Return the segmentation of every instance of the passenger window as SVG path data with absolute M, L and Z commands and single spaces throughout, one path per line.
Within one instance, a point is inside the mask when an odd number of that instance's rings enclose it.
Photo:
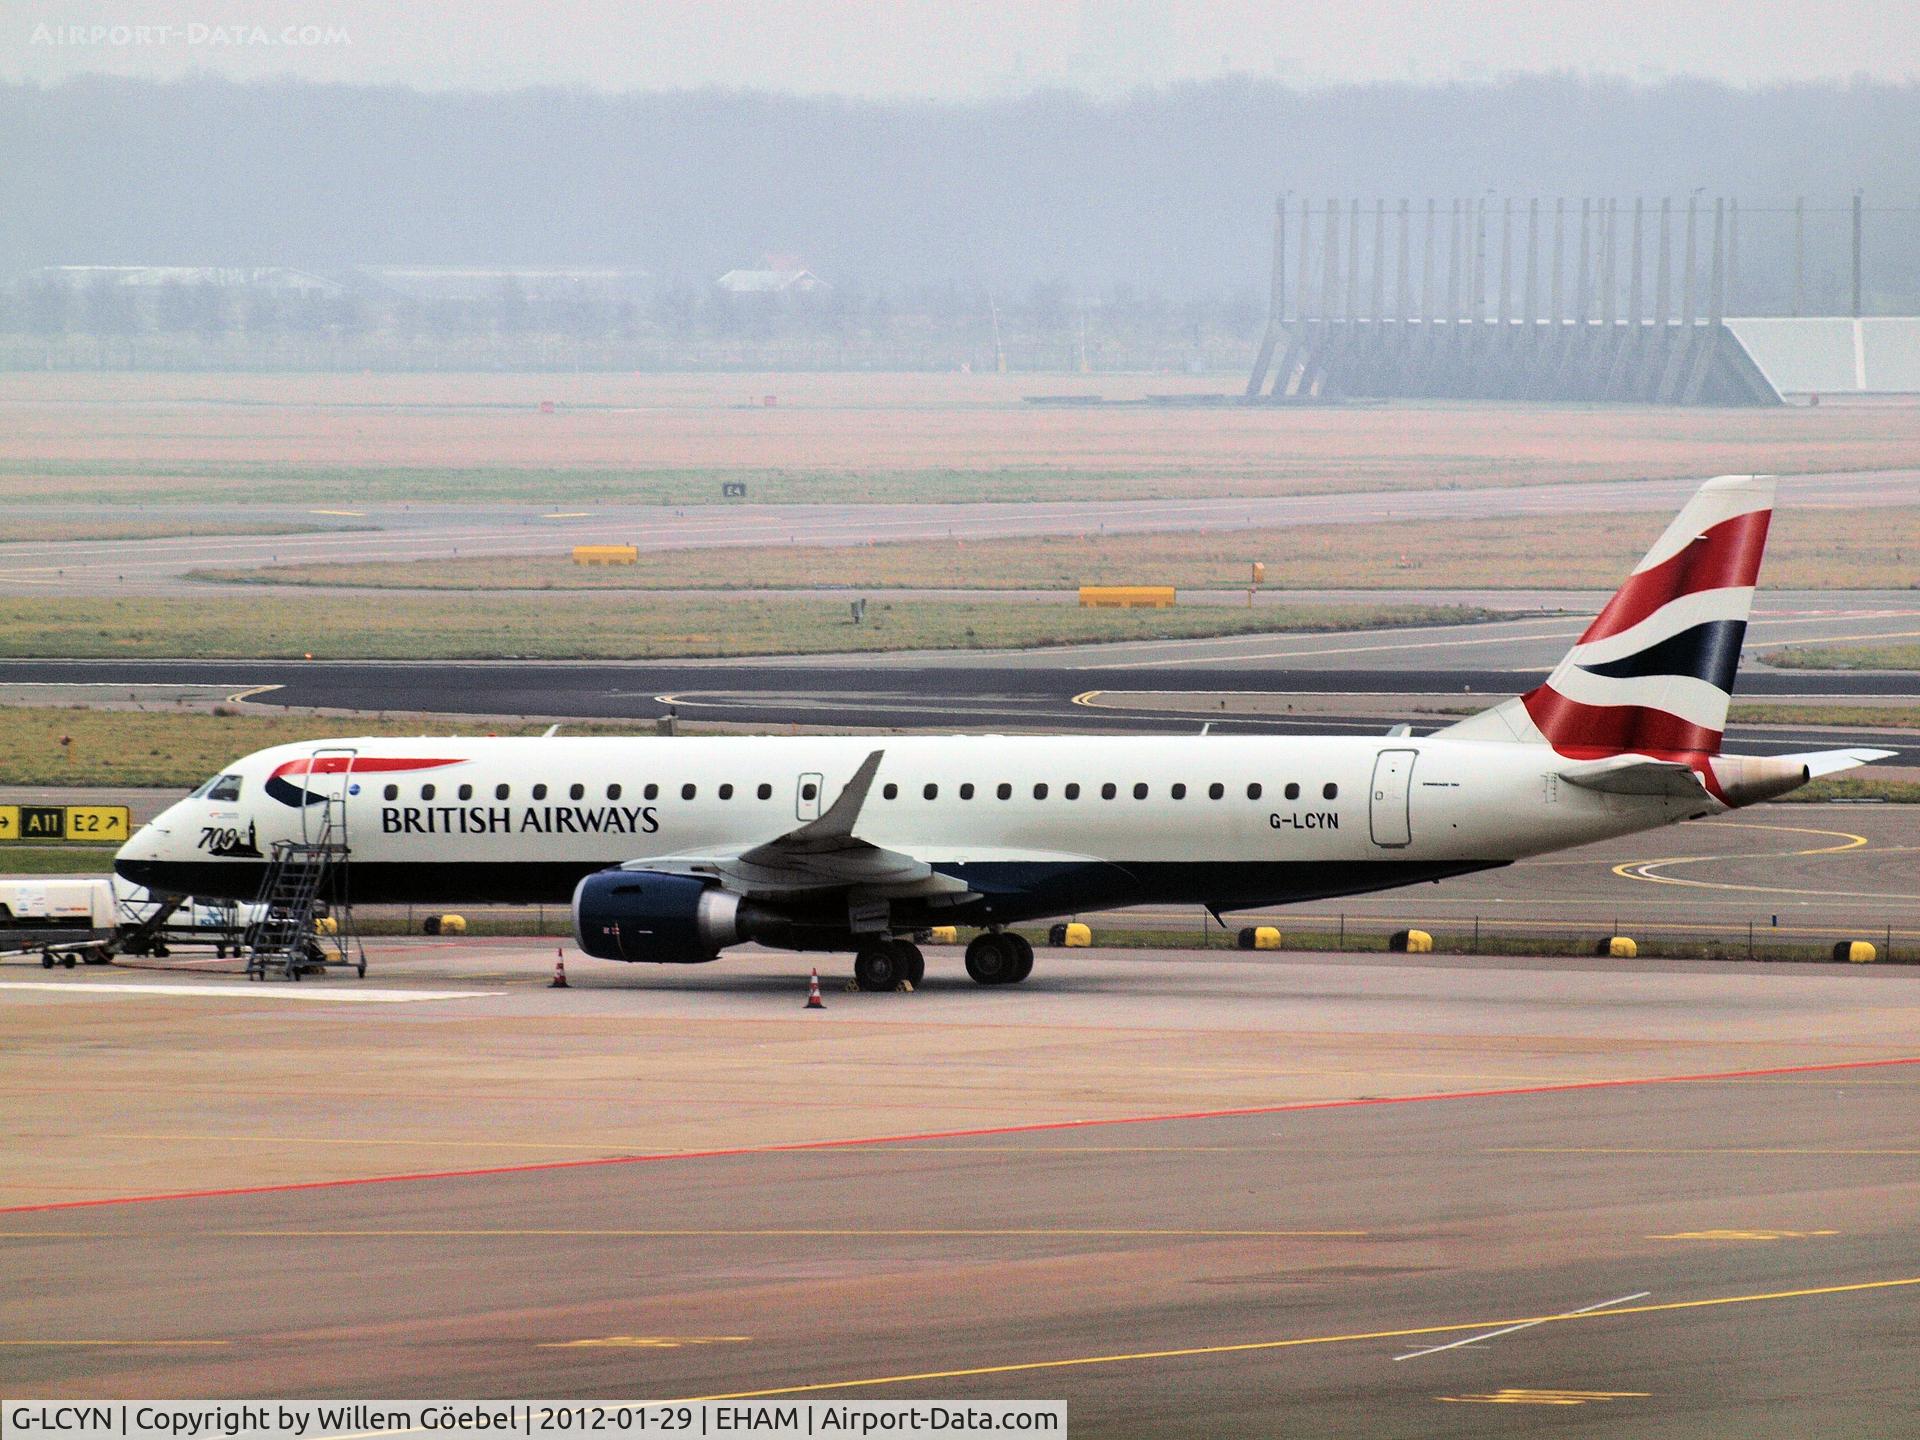
M 1184 783 L 1174 783 L 1170 789 L 1170 795 L 1175 800 L 1180 800 L 1185 798 L 1188 789 Z
M 1133 791 L 1133 795 L 1136 800 L 1145 800 L 1148 796 L 1149 788 L 1146 783 L 1143 782 L 1134 784 Z
M 959 797 L 963 800 L 969 800 L 973 798 L 974 790 L 974 785 L 970 782 L 964 782 L 959 788 Z
M 621 798 L 623 791 L 622 785 L 618 783 L 612 783 L 606 787 L 606 798 L 610 801 L 617 801 Z M 505 798 L 503 793 L 502 798 Z
M 883 798 L 887 800 L 893 800 L 897 798 L 899 788 L 896 783 L 890 782 L 883 787 Z
M 659 795 L 659 784 L 650 782 L 645 785 L 643 792 L 643 798 L 649 801 L 656 800 Z
M 495 786 L 495 799 L 503 801 L 509 799 L 511 791 L 509 785 L 505 783 L 501 783 Z
M 1213 800 L 1219 800 L 1223 798 L 1224 794 L 1224 787 L 1220 782 L 1215 782 L 1209 785 L 1208 794 L 1209 798 Z
M 1001 782 L 997 787 L 996 791 L 998 798 L 1004 801 L 1010 799 L 1012 792 L 1011 784 L 1006 782 Z
M 1323 788 L 1323 798 L 1330 800 L 1337 798 L 1338 792 L 1338 785 L 1329 781 Z
M 1103 799 L 1110 800 L 1114 799 L 1117 793 L 1117 788 L 1115 784 L 1111 782 L 1105 782 L 1101 788 L 1101 795 Z
M 730 800 L 734 792 L 734 786 L 730 783 L 722 783 L 718 788 L 718 798 L 722 800 Z
M 801 796 L 804 800 L 811 801 L 818 796 L 818 788 L 816 784 L 810 781 L 801 786 Z
M 547 797 L 548 791 L 547 785 L 543 783 L 537 783 L 532 788 L 531 794 L 534 800 L 543 800 Z
M 1080 785 L 1076 782 L 1070 782 L 1064 788 L 1064 797 L 1070 801 L 1078 799 L 1080 794 Z
M 923 799 L 930 801 L 935 800 L 938 795 L 938 785 L 935 783 L 927 783 L 923 789 Z
M 1257 782 L 1252 782 L 1248 784 L 1246 793 L 1249 800 L 1256 800 L 1260 799 L 1263 793 L 1263 787 L 1261 783 Z
M 242 777 L 237 774 L 226 774 L 215 779 L 206 797 L 212 801 L 232 802 L 240 799 L 242 785 Z
M 384 787 L 383 795 L 385 800 L 390 801 L 395 801 L 398 797 L 398 786 L 390 783 Z
M 585 791 L 582 783 L 573 783 L 569 789 L 569 798 L 576 801 L 583 799 Z
M 432 783 L 426 783 L 421 786 L 420 792 L 421 800 L 430 801 L 434 799 L 436 795 L 436 786 Z
M 473 786 L 469 783 L 462 783 L 458 789 L 458 798 L 463 801 L 470 801 L 473 797 Z
M 1036 783 L 1033 787 L 1033 797 L 1037 800 L 1043 800 L 1047 798 L 1048 792 L 1048 787 L 1046 783 Z
M 690 801 L 695 798 L 697 791 L 696 785 L 692 783 L 684 783 L 681 789 L 681 795 L 683 800 Z
M 772 788 L 769 783 L 763 782 L 758 785 L 756 792 L 757 798 L 764 801 L 770 799 L 772 795 Z
M 1284 795 L 1287 800 L 1297 800 L 1300 795 L 1300 787 L 1298 783 L 1290 782 L 1285 786 Z

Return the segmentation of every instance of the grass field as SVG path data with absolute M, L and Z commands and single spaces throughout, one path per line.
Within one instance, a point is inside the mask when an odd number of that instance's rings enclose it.
M 873 588 L 1065 589 L 1085 583 L 1158 583 L 1190 588 L 1231 588 L 1246 585 L 1252 560 L 1266 564 L 1266 588 L 1616 586 L 1669 521 L 1665 514 L 1579 514 L 1438 522 L 1399 521 L 1231 531 L 1027 537 L 973 545 L 898 543 L 852 548 L 782 547 L 649 552 L 637 566 L 577 567 L 564 550 L 548 555 L 209 570 L 198 577 L 233 582 L 433 589 L 554 590 L 738 589 L 745 583 L 771 589 L 817 586 Z M 1920 587 L 1920 509 L 1798 511 L 1789 507 L 1776 513 L 1763 572 L 1768 587 L 1802 589 Z
M 1831 406 L 1753 411 L 1671 408 L 1453 405 L 1329 408 L 1111 406 L 1061 409 L 1022 404 L 1025 393 L 1096 392 L 1115 398 L 1223 389 L 1219 382 L 1176 376 L 798 375 L 765 376 L 76 374 L 16 372 L 0 376 L 0 501 L 42 499 L 227 503 L 445 500 L 578 504 L 620 500 L 696 504 L 717 500 L 722 479 L 748 480 L 752 500 L 1007 500 L 1256 494 L 1883 467 L 1908 464 L 1920 447 L 1920 406 Z
M 87 845 L 34 846 L 9 844 L 0 846 L 0 874 L 65 876 L 70 875 L 104 875 L 110 871 L 116 847 Z
M 1816 646 L 1792 647 L 1765 653 L 1765 663 L 1785 669 L 1858 670 L 1920 670 L 1920 642 L 1907 641 L 1854 646 Z
M 351 735 L 397 736 L 538 735 L 548 727 L 545 723 L 482 720 L 464 721 L 444 716 L 408 715 L 338 717 L 295 714 L 144 711 L 0 707 L 0 784 L 21 785 L 177 787 L 189 790 L 241 754 L 275 745 Z M 569 734 L 645 735 L 652 732 L 640 722 L 625 725 L 571 721 L 565 728 Z M 71 736 L 71 758 L 64 758 L 60 737 Z
M 1288 631 L 1319 631 L 1493 619 L 1493 611 L 1396 604 L 1151 610 L 1088 610 L 1049 602 L 875 601 L 856 626 L 844 601 L 433 593 L 331 596 L 322 604 L 296 593 L 248 596 L 244 603 L 212 603 L 207 599 L 0 598 L 0 657 L 391 658 L 661 658 L 1021 647 Z

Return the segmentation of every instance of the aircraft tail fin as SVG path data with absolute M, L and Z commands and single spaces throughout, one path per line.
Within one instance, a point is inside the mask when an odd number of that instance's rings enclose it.
M 1448 738 L 1542 743 L 1569 757 L 1590 758 L 1626 754 L 1718 754 L 1773 507 L 1773 476 L 1729 476 L 1707 481 L 1693 496 L 1542 686 L 1439 732 Z

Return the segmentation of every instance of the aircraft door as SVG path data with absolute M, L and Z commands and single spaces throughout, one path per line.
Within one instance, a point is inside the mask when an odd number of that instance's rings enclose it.
M 810 772 L 798 776 L 796 791 L 796 818 L 804 822 L 819 818 L 821 811 L 821 798 L 823 786 L 823 777 L 820 773 Z
M 329 828 L 331 844 L 348 844 L 347 821 L 347 799 L 354 785 L 353 772 L 357 751 L 350 748 L 318 748 L 310 755 L 304 788 L 312 799 L 301 807 L 302 839 L 308 843 L 318 843 Z
M 1405 748 L 1379 751 L 1373 773 L 1370 800 L 1370 823 L 1373 842 L 1383 848 L 1401 848 L 1411 844 L 1410 821 L 1410 779 L 1417 752 Z

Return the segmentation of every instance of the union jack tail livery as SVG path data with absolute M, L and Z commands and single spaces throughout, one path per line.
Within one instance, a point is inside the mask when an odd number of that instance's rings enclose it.
M 1593 759 L 1626 754 L 1674 757 L 1718 754 L 1773 507 L 1774 479 L 1769 476 L 1731 476 L 1710 480 L 1699 489 L 1541 687 L 1441 732 L 1452 738 L 1544 743 L 1568 758 Z

